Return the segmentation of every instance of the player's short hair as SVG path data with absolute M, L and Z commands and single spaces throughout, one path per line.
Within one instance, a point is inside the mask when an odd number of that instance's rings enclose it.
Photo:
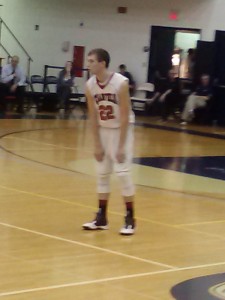
M 98 62 L 100 62 L 104 61 L 105 63 L 106 68 L 108 68 L 110 61 L 110 57 L 109 53 L 105 50 L 101 48 L 95 48 L 97 49 L 92 49 L 88 54 L 88 56 L 92 55 L 96 55 Z

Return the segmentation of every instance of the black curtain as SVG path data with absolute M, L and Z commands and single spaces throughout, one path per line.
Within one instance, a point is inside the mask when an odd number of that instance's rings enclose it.
M 212 79 L 214 78 L 215 74 L 215 42 L 199 41 L 198 40 L 197 47 L 195 60 L 194 73 L 194 83 L 197 84 L 199 83 L 199 79 L 200 77 L 203 73 L 208 74 L 209 74 Z
M 167 75 L 168 71 L 172 66 L 172 62 L 171 61 L 174 49 L 175 34 L 176 32 L 174 28 L 170 28 L 158 26 L 152 26 L 151 30 L 150 53 L 149 59 L 148 76 L 148 81 L 150 82 L 154 81 L 155 72 L 158 71 L 163 78 Z
M 217 80 L 219 85 L 225 85 L 225 31 L 221 31 L 217 30 L 215 36 L 216 57 L 215 62 L 215 72 Z
M 217 30 L 215 36 L 215 48 L 216 46 L 215 54 L 216 52 L 215 59 L 215 77 L 217 80 L 217 84 L 215 88 L 215 97 L 216 99 L 214 107 L 215 115 L 215 119 L 219 120 L 218 121 L 218 124 L 224 126 L 225 124 L 225 31 L 223 31 Z

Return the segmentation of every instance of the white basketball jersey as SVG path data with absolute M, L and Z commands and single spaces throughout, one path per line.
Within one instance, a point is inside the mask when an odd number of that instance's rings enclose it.
M 103 127 L 114 128 L 120 128 L 120 111 L 119 104 L 120 100 L 118 94 L 121 85 L 124 81 L 128 81 L 127 78 L 118 73 L 112 73 L 108 81 L 103 85 L 99 83 L 95 75 L 90 78 L 87 83 L 88 88 L 95 101 L 95 105 L 98 112 L 99 125 Z M 129 121 L 130 123 L 134 123 L 134 113 L 130 108 L 130 112 Z

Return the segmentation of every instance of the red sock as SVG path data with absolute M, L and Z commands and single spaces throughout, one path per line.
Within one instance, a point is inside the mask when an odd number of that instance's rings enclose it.
M 134 215 L 134 207 L 133 202 L 126 202 L 126 206 L 127 216 L 130 216 L 132 219 Z
M 104 215 L 106 215 L 108 201 L 106 200 L 99 200 L 99 212 Z

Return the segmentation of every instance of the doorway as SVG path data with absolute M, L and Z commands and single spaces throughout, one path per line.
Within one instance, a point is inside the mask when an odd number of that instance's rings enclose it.
M 189 61 L 190 57 L 193 57 L 193 65 L 194 61 L 195 49 L 196 49 L 198 40 L 200 40 L 201 36 L 201 29 L 192 29 L 172 27 L 152 26 L 151 29 L 150 54 L 149 57 L 148 80 L 150 82 L 154 82 L 155 76 L 166 77 L 169 69 L 173 68 L 177 75 L 177 77 L 183 78 L 187 78 L 192 76 L 191 71 L 191 64 Z

